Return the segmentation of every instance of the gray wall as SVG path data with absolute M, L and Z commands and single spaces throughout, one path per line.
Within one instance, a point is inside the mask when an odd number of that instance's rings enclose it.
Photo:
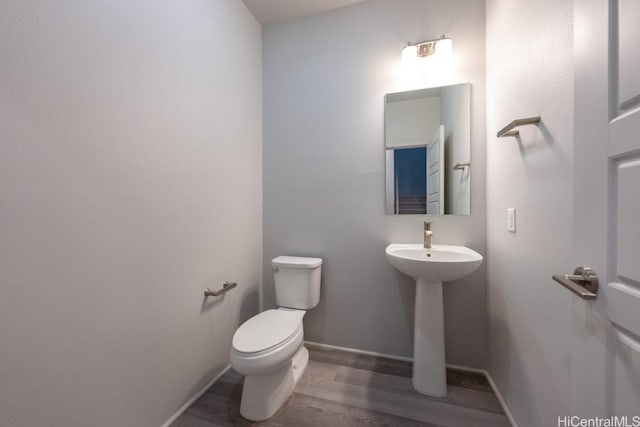
M 551 275 L 571 269 L 572 235 L 572 199 L 573 129 L 572 0 L 543 0 L 534 2 L 523 0 L 489 0 L 487 4 L 487 229 L 490 334 L 490 372 L 520 426 L 545 426 L 557 424 L 557 416 L 569 414 L 571 294 L 551 281 Z M 495 133 L 511 120 L 538 114 L 542 116 L 542 126 L 522 127 L 520 142 L 514 138 L 497 139 Z M 517 209 L 517 234 L 506 231 L 506 211 L 510 206 Z
M 423 216 L 387 216 L 384 212 L 384 145 L 383 102 L 385 93 L 397 91 L 400 84 L 397 80 L 401 50 L 407 42 L 439 37 L 443 33 L 453 39 L 454 53 L 459 60 L 451 82 L 472 82 L 472 151 L 473 171 L 471 216 L 430 217 L 434 222 L 434 242 L 466 245 L 485 254 L 485 206 L 484 202 L 485 146 L 484 1 L 371 0 L 360 4 L 305 18 L 266 26 L 263 32 L 264 142 L 264 304 L 266 308 L 275 306 L 270 260 L 279 255 L 306 255 L 324 257 L 321 303 L 305 316 L 305 339 L 323 343 L 404 356 L 412 355 L 414 287 L 412 279 L 395 271 L 386 260 L 383 249 L 390 242 L 421 242 Z M 447 362 L 484 368 L 486 341 L 485 267 L 468 278 L 445 286 Z
M 0 2 L 0 326 L 0 426 L 158 426 L 227 365 L 232 334 L 241 320 L 257 310 L 257 291 L 261 278 L 261 119 L 261 27 L 239 0 L 139 1 L 13 0 Z M 239 288 L 218 301 L 203 302 L 203 288 L 220 286 L 223 280 L 238 280 Z

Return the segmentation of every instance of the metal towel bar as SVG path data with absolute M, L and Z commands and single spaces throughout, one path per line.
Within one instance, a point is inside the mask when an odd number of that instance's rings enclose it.
M 225 281 L 222 288 L 218 290 L 214 291 L 213 291 L 208 288 L 203 292 L 206 297 L 211 296 L 216 296 L 216 297 L 224 294 L 237 286 L 237 282 L 231 282 Z
M 538 114 L 538 116 L 529 117 L 520 119 L 516 119 L 511 122 L 497 133 L 497 137 L 519 136 L 519 130 L 513 130 L 514 128 L 525 125 L 537 125 L 541 122 L 541 118 Z

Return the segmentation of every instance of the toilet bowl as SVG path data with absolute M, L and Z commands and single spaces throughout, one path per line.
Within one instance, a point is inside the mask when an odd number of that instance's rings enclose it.
M 303 337 L 302 318 L 305 312 L 301 310 L 282 309 L 268 310 L 255 316 L 240 327 L 234 336 L 231 354 L 231 364 L 236 371 L 245 376 L 240 411 L 243 417 L 252 421 L 260 421 L 272 417 L 291 394 L 296 383 L 306 367 L 308 359 L 308 352 L 303 346 Z
M 231 365 L 239 373 L 245 376 L 241 401 L 240 412 L 243 417 L 252 421 L 261 421 L 272 417 L 292 393 L 295 386 L 302 375 L 308 363 L 308 351 L 303 345 L 304 336 L 302 320 L 307 308 L 314 308 L 319 301 L 320 272 L 321 258 L 278 257 L 272 261 L 275 279 L 277 309 L 266 310 L 243 323 L 234 334 L 231 352 Z

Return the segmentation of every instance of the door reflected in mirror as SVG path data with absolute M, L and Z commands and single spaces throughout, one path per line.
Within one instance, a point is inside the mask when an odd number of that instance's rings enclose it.
M 454 85 L 388 94 L 385 97 L 386 207 L 387 214 L 421 214 L 440 215 L 447 214 L 470 215 L 470 83 Z

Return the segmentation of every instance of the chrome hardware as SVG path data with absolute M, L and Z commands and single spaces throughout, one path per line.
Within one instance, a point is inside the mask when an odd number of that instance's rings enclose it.
M 511 122 L 497 133 L 497 137 L 519 136 L 519 130 L 513 130 L 514 128 L 525 125 L 538 125 L 541 120 L 541 116 L 534 116 L 532 117 L 524 118 L 520 119 L 516 119 Z
M 275 266 L 272 266 L 271 270 L 274 272 L 277 272 L 275 273 L 279 272 L 279 268 Z
M 431 229 L 431 222 L 424 221 L 424 248 L 429 249 L 432 247 L 432 243 L 431 243 L 433 232 Z
M 453 168 L 453 170 L 465 170 L 465 168 L 470 167 L 471 163 L 470 161 L 465 161 L 467 162 L 460 162 L 456 164 Z
M 224 294 L 237 286 L 237 282 L 231 282 L 225 281 L 223 284 L 223 288 L 219 289 L 220 290 L 213 291 L 208 288 L 203 292 L 206 297 L 210 296 L 214 296 L 216 297 Z
M 596 299 L 599 283 L 596 273 L 590 268 L 586 267 L 577 267 L 574 271 L 574 275 L 553 275 L 552 279 L 579 296 L 585 299 Z

